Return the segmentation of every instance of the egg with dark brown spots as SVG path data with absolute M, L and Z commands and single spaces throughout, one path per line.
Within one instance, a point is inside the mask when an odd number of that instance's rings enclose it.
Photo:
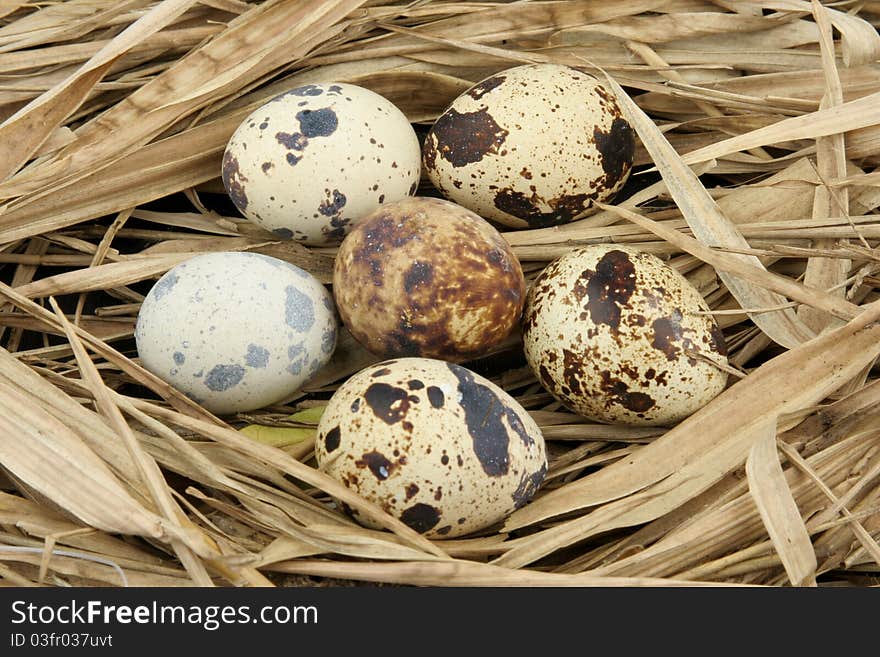
M 553 64 L 532 64 L 508 69 L 483 80 L 453 101 L 432 127 L 423 146 L 423 165 L 428 178 L 443 195 L 486 218 L 514 228 L 538 228 L 566 223 L 591 214 L 595 209 L 593 201 L 607 202 L 623 187 L 632 169 L 636 135 L 622 113 L 614 94 L 590 74 L 573 67 Z
M 518 325 L 524 301 L 525 287 L 522 269 L 507 243 L 493 226 L 467 209 L 445 200 L 425 197 L 412 197 L 384 205 L 359 223 L 342 243 L 335 261 L 333 291 L 342 320 L 355 338 L 371 351 L 384 357 L 413 356 L 436 358 L 458 362 L 482 355 L 505 341 Z
M 135 337 L 141 365 L 212 412 L 223 414 L 248 411 L 279 402 L 302 387 L 327 363 L 335 350 L 338 323 L 331 295 L 323 285 L 307 271 L 277 258 L 246 252 L 222 252 L 197 255 L 166 272 L 149 291 L 138 313 Z
M 702 296 L 681 274 L 651 254 L 616 245 L 595 245 L 574 250 L 548 265 L 529 289 L 523 321 L 525 354 L 530 367 L 548 392 L 577 413 L 600 422 L 639 425 L 667 425 L 680 421 L 708 403 L 726 387 L 726 343 Z
M 355 374 L 335 391 L 320 420 L 314 452 L 320 468 L 361 496 L 374 503 L 415 530 L 431 538 L 450 538 L 478 531 L 499 522 L 531 499 L 545 478 L 547 466 L 545 444 L 538 425 L 516 400 L 484 377 L 456 364 L 433 359 L 405 358 L 378 363 Z M 372 528 L 377 526 L 353 509 L 343 507 L 354 519 Z
M 340 241 L 355 222 L 384 203 L 397 200 L 415 193 L 420 177 L 420 148 L 415 132 L 405 115 L 386 98 L 362 87 L 341 83 L 306 84 L 283 93 L 256 110 L 243 121 L 229 140 L 222 163 L 222 180 L 232 201 L 246 218 L 283 238 L 315 245 Z

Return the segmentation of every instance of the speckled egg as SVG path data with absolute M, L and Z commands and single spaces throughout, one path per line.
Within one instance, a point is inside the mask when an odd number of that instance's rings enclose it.
M 573 250 L 547 267 L 530 287 L 523 318 L 525 356 L 542 385 L 556 398 L 577 413 L 600 422 L 640 425 L 665 425 L 675 423 L 701 408 L 725 388 L 727 373 L 709 361 L 727 365 L 725 338 L 710 315 L 697 313 L 710 310 L 701 295 L 683 276 L 654 256 L 630 248 L 613 245 L 596 245 Z
M 378 363 L 354 375 L 335 392 L 319 422 L 315 453 L 320 468 L 363 497 L 375 503 L 417 531 L 433 538 L 455 537 L 491 526 L 530 500 L 545 478 L 547 464 L 544 441 L 536 422 L 511 396 L 483 377 L 456 364 L 425 358 L 405 358 Z M 374 526 L 356 511 L 343 504 L 343 509 L 362 524 Z
M 138 353 L 144 367 L 214 413 L 223 414 L 252 410 L 276 403 L 298 390 L 330 359 L 336 344 L 338 323 L 331 295 L 321 283 L 305 270 L 276 258 L 245 252 L 222 252 L 195 256 L 171 269 L 150 289 L 139 311 L 135 334 Z
M 420 177 L 420 148 L 415 132 L 404 114 L 383 96 L 350 83 L 308 84 L 285 92 L 258 109 L 243 121 L 229 141 L 223 157 L 222 180 L 231 199 L 244 216 L 281 237 L 309 244 L 322 244 L 340 240 L 352 224 L 385 202 L 394 201 L 415 193 Z
M 533 64 L 510 69 L 483 80 L 456 99 L 435 122 L 423 146 L 423 165 L 432 183 L 445 196 L 484 217 L 514 228 L 536 228 L 566 223 L 594 212 L 592 201 L 608 201 L 623 187 L 632 167 L 635 144 L 634 132 L 623 116 L 615 97 L 594 76 L 572 67 L 550 64 Z
M 357 225 L 341 244 L 335 263 L 333 290 L 341 318 L 356 339 L 374 353 L 387 357 L 418 356 L 460 361 L 479 356 L 505 340 L 518 325 L 525 297 L 524 276 L 518 261 L 498 231 L 482 218 L 456 204 L 440 199 L 424 197 L 413 197 L 384 205 Z

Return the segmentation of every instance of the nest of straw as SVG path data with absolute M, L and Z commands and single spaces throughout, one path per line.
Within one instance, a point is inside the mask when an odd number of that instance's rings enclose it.
M 473 2 L 354 0 L 13 0 L 0 6 L 0 466 L 0 582 L 13 585 L 308 585 L 365 582 L 417 585 L 670 585 L 675 584 L 872 585 L 880 572 L 880 382 L 873 364 L 880 353 L 880 172 L 880 3 L 794 0 L 676 0 Z M 279 91 L 317 80 L 352 82 L 384 94 L 418 126 L 428 126 L 454 97 L 488 74 L 526 62 L 553 62 L 590 67 L 629 94 L 624 108 L 640 139 L 633 182 L 614 204 L 583 220 L 553 228 L 505 232 L 529 279 L 577 244 L 608 241 L 631 244 L 667 259 L 703 293 L 728 339 L 733 386 L 698 413 L 669 430 L 593 424 L 555 404 L 523 365 L 516 342 L 471 365 L 510 392 L 538 420 L 549 446 L 550 475 L 535 499 L 498 527 L 461 540 L 429 541 L 319 472 L 312 457 L 316 411 L 346 377 L 377 360 L 344 334 L 333 360 L 315 381 L 286 403 L 244 416 L 216 418 L 139 366 L 132 336 L 139 305 L 157 276 L 197 253 L 248 249 L 286 259 L 329 284 L 334 252 L 281 241 L 238 218 L 218 180 L 224 144 L 243 117 Z M 379 521 L 385 531 L 362 529 L 335 509 L 336 495 Z

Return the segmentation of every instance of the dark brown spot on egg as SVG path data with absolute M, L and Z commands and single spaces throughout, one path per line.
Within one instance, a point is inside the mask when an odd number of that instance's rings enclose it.
M 368 387 L 364 395 L 364 399 L 377 418 L 390 425 L 400 421 L 406 416 L 410 404 L 407 391 L 384 383 L 374 383 Z
M 597 264 L 595 272 L 587 270 L 582 273 L 581 280 L 587 278 L 586 292 L 589 298 L 586 308 L 589 312 L 594 323 L 607 325 L 614 331 L 618 331 L 621 315 L 621 309 L 626 306 L 635 290 L 636 282 L 634 266 L 627 253 L 619 250 L 612 250 L 605 254 Z
M 432 506 L 422 503 L 418 503 L 402 511 L 400 518 L 402 522 L 417 532 L 424 533 L 430 530 L 439 523 L 440 518 L 440 514 L 439 510 Z
M 355 465 L 360 468 L 367 467 L 379 481 L 384 481 L 389 477 L 392 471 L 394 464 L 379 452 L 374 450 L 363 454 L 360 460 L 355 461 Z
M 547 367 L 542 363 L 539 366 L 538 377 L 543 386 L 548 389 L 554 389 L 553 381 L 552 377 Z
M 334 111 L 330 108 L 322 108 L 315 110 L 306 109 L 297 113 L 296 117 L 300 124 L 300 129 L 303 135 L 308 138 L 321 137 L 325 137 L 334 133 L 338 125 L 338 118 Z
M 533 228 L 548 227 L 570 222 L 576 217 L 589 209 L 595 194 L 585 194 L 563 195 L 545 202 L 534 192 L 530 197 L 519 191 L 515 191 L 509 188 L 505 188 L 496 192 L 493 202 L 496 208 L 508 214 L 525 221 Z M 540 208 L 543 202 L 550 207 L 549 211 Z
M 408 387 L 410 391 L 419 390 L 424 388 L 424 384 L 422 381 L 415 379 L 408 381 Z
M 502 75 L 496 75 L 482 81 L 467 91 L 466 94 L 475 100 L 479 100 L 485 95 L 503 83 L 506 79 L 506 77 Z
M 445 401 L 445 396 L 443 392 L 439 387 L 433 386 L 429 386 L 426 391 L 430 403 L 433 408 L 442 408 Z
M 653 333 L 652 346 L 663 353 L 669 361 L 675 360 L 680 351 L 680 347 L 675 343 L 680 343 L 683 337 L 683 329 L 680 323 L 681 318 L 680 314 L 673 313 L 671 317 L 660 318 L 654 321 L 652 325 Z
M 436 141 L 436 152 L 454 167 L 462 167 L 480 160 L 488 154 L 496 154 L 508 135 L 508 131 L 500 127 L 486 109 L 461 114 L 454 109 L 450 109 L 437 119 L 431 131 Z M 433 168 L 428 161 L 430 156 L 426 156 L 426 166 Z
M 458 391 L 461 396 L 460 405 L 464 412 L 466 425 L 472 440 L 474 452 L 485 473 L 493 478 L 507 474 L 509 467 L 509 433 L 503 422 L 505 418 L 511 428 L 528 446 L 534 442 L 513 410 L 489 388 L 477 382 L 472 372 L 452 363 L 446 365 L 458 380 Z
M 341 434 L 340 427 L 337 426 L 327 432 L 324 438 L 324 441 L 326 452 L 329 453 L 333 451 L 339 447 Z
M 430 285 L 433 279 L 434 268 L 430 263 L 417 261 L 408 269 L 404 277 L 404 289 L 410 295 L 416 287 L 423 285 Z
M 248 180 L 240 171 L 238 160 L 228 149 L 224 154 L 221 173 L 224 186 L 230 198 L 239 210 L 244 211 L 248 205 L 248 198 L 246 194 L 244 185 Z
M 563 380 L 572 395 L 579 395 L 581 392 L 581 380 L 583 365 L 581 357 L 568 349 L 563 349 Z
M 345 205 L 347 200 L 345 195 L 335 188 L 331 193 L 330 190 L 325 190 L 328 198 L 327 198 L 319 204 L 318 212 L 324 216 L 331 217 L 340 213 Z
M 631 391 L 626 383 L 614 377 L 607 371 L 600 372 L 601 382 L 600 386 L 602 391 L 605 395 L 609 402 L 616 403 L 635 413 L 644 413 L 651 409 L 655 404 L 654 399 L 645 393 Z
M 374 378 L 384 376 L 391 373 L 391 369 L 387 368 L 388 367 L 384 367 L 379 369 L 372 372 L 371 377 Z
M 530 474 L 524 471 L 516 490 L 513 492 L 512 497 L 515 508 L 520 508 L 526 504 L 535 494 L 544 480 L 546 475 L 547 469 L 546 463 L 541 465 L 540 469 Z
M 436 533 L 440 535 L 445 535 L 449 533 L 451 531 L 452 527 L 451 525 L 446 525 L 436 530 Z
M 279 131 L 275 136 L 276 141 L 289 150 L 303 151 L 308 144 L 308 140 L 302 133 L 288 133 Z
M 405 501 L 409 500 L 416 495 L 419 491 L 419 486 L 414 483 L 410 483 L 405 488 Z
M 710 336 L 710 348 L 719 355 L 725 357 L 728 355 L 728 351 L 725 338 L 723 333 L 719 326 L 714 321 L 711 323 Z
M 633 162 L 635 150 L 635 134 L 629 123 L 624 119 L 619 117 L 614 119 L 608 132 L 603 132 L 596 126 L 593 134 L 596 146 L 599 152 L 603 170 L 605 174 L 604 187 L 610 189 L 617 185 L 629 171 Z

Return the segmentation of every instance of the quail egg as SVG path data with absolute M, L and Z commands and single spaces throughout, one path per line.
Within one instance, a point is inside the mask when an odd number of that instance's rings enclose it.
M 546 267 L 529 290 L 523 320 L 525 358 L 544 387 L 561 402 L 582 416 L 603 422 L 640 425 L 665 425 L 675 423 L 701 408 L 724 389 L 727 380 L 725 340 L 708 307 L 701 295 L 683 276 L 653 255 L 617 245 L 595 245 L 573 250 Z
M 423 146 L 423 164 L 428 178 L 444 196 L 491 220 L 515 228 L 538 228 L 570 222 L 594 211 L 592 201 L 606 202 L 625 185 L 634 159 L 635 134 L 622 113 L 615 96 L 590 74 L 573 67 L 553 64 L 531 64 L 508 69 L 478 83 L 453 101 L 432 127 Z
M 419 532 L 431 538 L 449 538 L 480 530 L 500 521 L 530 500 L 545 478 L 547 463 L 543 437 L 535 421 L 511 396 L 485 378 L 456 364 L 425 358 L 405 358 L 378 363 L 352 376 L 336 390 L 321 418 L 314 452 L 320 469 Z M 367 527 L 375 525 L 345 504 L 342 509 Z
M 253 410 L 275 403 L 298 390 L 330 359 L 336 344 L 338 322 L 331 296 L 324 286 L 308 272 L 282 260 L 249 252 L 224 252 L 198 255 L 167 271 L 149 291 L 138 313 L 135 338 L 141 365 L 212 412 L 223 414 Z
M 333 290 L 341 318 L 354 337 L 371 351 L 384 357 L 418 356 L 460 361 L 481 355 L 505 340 L 518 326 L 524 301 L 525 285 L 520 264 L 499 232 L 479 216 L 449 201 L 426 197 L 412 197 L 391 203 L 387 203 L 360 222 L 344 240 L 336 257 Z
M 385 202 L 395 201 L 415 193 L 420 177 L 420 147 L 412 126 L 398 108 L 382 96 L 359 86 L 341 83 L 303 85 L 283 93 L 256 110 L 242 122 L 228 142 L 222 162 L 222 180 L 232 201 L 245 217 L 281 237 L 309 244 L 323 244 L 340 240 L 355 222 Z

